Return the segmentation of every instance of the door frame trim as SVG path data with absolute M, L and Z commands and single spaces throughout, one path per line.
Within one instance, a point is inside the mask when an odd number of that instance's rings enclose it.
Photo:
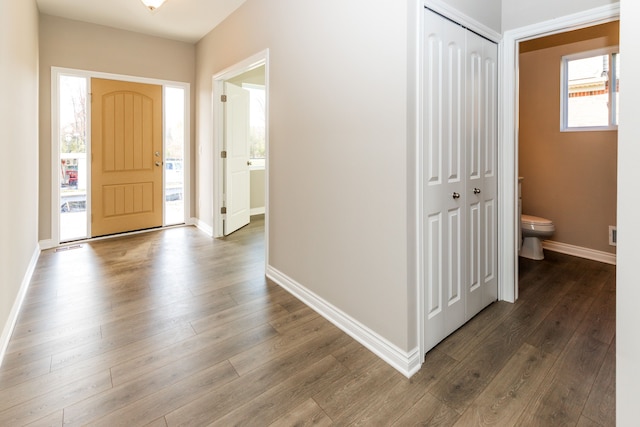
M 191 84 L 186 82 L 173 81 L 127 75 L 116 74 L 53 66 L 51 70 L 51 203 L 51 239 L 39 242 L 41 249 L 45 249 L 60 246 L 60 185 L 57 171 L 60 160 L 60 147 L 58 136 L 60 132 L 59 125 L 59 76 L 64 75 L 69 75 L 87 78 L 87 90 L 89 95 L 91 89 L 90 78 L 98 78 L 159 85 L 163 87 L 163 149 L 166 143 L 166 138 L 164 134 L 164 92 L 166 87 L 174 87 L 183 88 L 185 92 L 184 160 L 183 166 L 184 172 L 184 212 L 185 224 L 192 224 L 191 201 Z M 91 105 L 88 101 L 87 110 L 87 159 L 91 157 Z M 87 200 L 87 215 L 91 215 L 91 195 L 89 190 L 91 186 L 91 163 L 87 161 L 87 185 L 88 189 Z M 91 223 L 87 220 L 87 237 L 79 240 L 91 240 Z M 165 227 L 165 214 L 163 205 L 163 227 Z
M 620 16 L 620 4 L 616 3 L 510 30 L 504 32 L 503 40 L 500 46 L 501 68 L 500 72 L 499 117 L 504 118 L 499 128 L 499 174 L 501 178 L 499 182 L 499 196 L 501 201 L 499 211 L 499 223 L 510 225 L 500 230 L 498 259 L 502 261 L 499 266 L 499 299 L 514 303 L 518 297 L 518 246 L 519 228 L 517 187 L 518 173 L 518 123 L 519 91 L 518 84 L 519 62 L 519 44 L 523 41 L 587 27 L 617 20 Z
M 224 92 L 224 82 L 237 76 L 263 65 L 265 66 L 265 122 L 266 128 L 265 143 L 266 147 L 265 162 L 265 261 L 268 266 L 269 230 L 269 112 L 269 49 L 265 49 L 219 72 L 212 76 L 212 116 L 211 120 L 212 126 L 212 154 L 211 162 L 213 169 L 211 186 L 213 190 L 212 211 L 213 237 L 218 238 L 223 237 L 223 216 L 220 211 L 223 205 L 224 187 L 224 163 L 219 154 L 224 148 L 224 112 L 220 102 L 216 102 Z

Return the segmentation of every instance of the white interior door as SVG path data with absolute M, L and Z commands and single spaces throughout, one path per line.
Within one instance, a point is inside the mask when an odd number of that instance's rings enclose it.
M 468 234 L 469 248 L 467 318 L 471 318 L 492 302 L 497 299 L 497 176 L 496 172 L 497 162 L 497 45 L 471 32 L 467 32 L 467 185 L 465 192 L 467 199 Z
M 226 155 L 225 174 L 225 195 L 226 217 L 224 224 L 224 235 L 228 235 L 250 223 L 250 179 L 249 156 L 249 92 L 236 85 L 226 82 L 224 83 L 226 99 L 224 110 L 225 124 L 224 134 Z
M 427 351 L 465 322 L 466 244 L 466 226 L 464 218 L 465 204 L 465 99 L 465 29 L 453 24 L 438 15 L 427 11 L 425 21 L 423 147 L 423 215 L 424 233 L 425 343 Z
M 497 298 L 497 201 L 496 160 L 497 134 L 497 45 L 430 11 L 425 10 L 423 121 L 423 150 L 422 177 L 423 199 L 423 262 L 425 299 L 424 342 L 425 352 L 433 347 Z

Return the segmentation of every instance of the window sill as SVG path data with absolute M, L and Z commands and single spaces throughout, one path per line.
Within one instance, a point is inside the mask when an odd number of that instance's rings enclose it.
M 616 131 L 618 130 L 618 126 L 594 126 L 592 127 L 575 127 L 560 129 L 561 132 L 582 132 L 603 131 Z

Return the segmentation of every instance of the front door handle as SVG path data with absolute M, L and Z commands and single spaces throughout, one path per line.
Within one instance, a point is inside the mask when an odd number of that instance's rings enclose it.
M 456 192 L 453 192 L 452 197 L 454 199 L 456 199 L 460 198 L 460 194 Z
M 160 167 L 162 164 L 162 162 L 160 161 L 156 161 L 155 164 L 156 166 Z

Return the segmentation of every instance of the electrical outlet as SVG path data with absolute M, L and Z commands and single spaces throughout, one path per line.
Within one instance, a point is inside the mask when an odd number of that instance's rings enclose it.
M 617 227 L 615 226 L 609 226 L 609 234 L 608 232 L 609 238 L 609 245 L 613 246 L 617 246 Z

